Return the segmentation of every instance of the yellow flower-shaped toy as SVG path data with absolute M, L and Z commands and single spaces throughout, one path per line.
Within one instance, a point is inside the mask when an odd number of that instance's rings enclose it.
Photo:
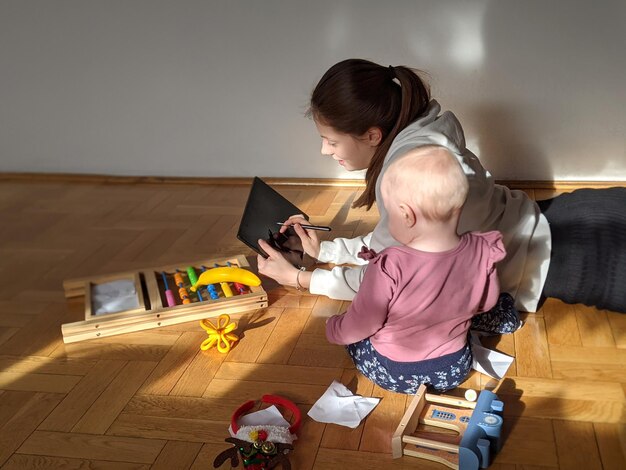
M 230 322 L 230 317 L 226 314 L 221 314 L 217 320 L 217 325 L 214 325 L 210 320 L 206 319 L 200 321 L 201 327 L 206 330 L 209 337 L 200 345 L 201 350 L 208 350 L 215 345 L 220 353 L 225 353 L 229 352 L 233 344 L 239 339 L 237 335 L 232 333 L 237 327 L 237 322 Z

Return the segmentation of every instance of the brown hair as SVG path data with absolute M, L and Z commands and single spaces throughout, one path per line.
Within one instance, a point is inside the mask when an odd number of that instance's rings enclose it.
M 404 66 L 387 67 L 362 59 L 347 59 L 332 66 L 323 76 L 313 91 L 308 113 L 317 121 L 331 127 L 339 132 L 359 137 L 372 127 L 381 128 L 382 140 L 375 153 L 365 175 L 366 189 L 353 204 L 354 208 L 365 206 L 369 210 L 375 201 L 375 186 L 387 153 L 397 134 L 426 111 L 430 100 L 430 93 L 427 86 L 418 75 L 418 71 Z

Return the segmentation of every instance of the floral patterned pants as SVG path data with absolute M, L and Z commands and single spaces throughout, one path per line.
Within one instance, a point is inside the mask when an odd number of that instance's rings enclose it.
M 456 387 L 462 383 L 471 370 L 472 360 L 471 348 L 468 344 L 459 351 L 437 358 L 413 362 L 399 362 L 393 361 L 378 353 L 368 338 L 359 342 L 348 345 L 347 349 L 354 362 L 357 369 L 375 383 L 384 389 L 400 393 L 414 394 L 420 385 L 424 384 L 438 391 L 446 391 Z
M 420 385 L 424 384 L 438 392 L 443 392 L 459 386 L 465 379 L 471 370 L 472 362 L 472 353 L 469 343 L 459 351 L 436 358 L 413 362 L 400 362 L 394 361 L 380 354 L 376 351 L 368 338 L 356 343 L 351 344 L 346 347 L 357 369 L 375 383 L 384 389 L 400 393 L 414 394 Z M 497 334 L 506 333 L 511 333 L 517 330 L 522 324 L 512 298 L 509 294 L 501 294 L 496 306 L 489 311 L 473 317 L 471 329 Z

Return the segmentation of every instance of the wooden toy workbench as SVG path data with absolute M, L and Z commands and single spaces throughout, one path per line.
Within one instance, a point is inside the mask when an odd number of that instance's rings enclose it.
M 489 467 L 492 453 L 498 453 L 502 447 L 503 404 L 494 393 L 486 390 L 481 391 L 477 403 L 446 395 L 427 394 L 425 385 L 420 385 L 393 436 L 391 442 L 393 458 L 399 458 L 405 455 L 429 460 L 441 463 L 455 470 L 476 470 Z M 428 425 L 436 429 L 457 431 L 453 434 L 447 434 L 429 431 L 421 431 L 417 429 L 419 424 Z
M 194 293 L 189 290 L 194 272 L 199 272 L 219 266 L 228 266 L 246 268 L 250 265 L 242 254 L 231 258 L 209 259 L 188 264 L 183 267 L 171 265 L 147 268 L 135 271 L 106 275 L 90 279 L 86 278 L 67 280 L 63 283 L 66 298 L 85 297 L 85 316 L 84 320 L 62 325 L 63 342 L 69 343 L 132 332 L 218 316 L 222 314 L 236 314 L 267 307 L 268 303 L 267 295 L 262 286 L 239 286 L 231 289 L 232 283 L 210 286 L 211 292 L 203 288 Z M 127 302 L 117 309 L 113 307 L 101 308 L 98 299 L 107 298 L 115 305 L 117 285 L 122 285 L 126 291 L 118 297 L 125 297 Z M 110 293 L 102 290 L 111 286 Z

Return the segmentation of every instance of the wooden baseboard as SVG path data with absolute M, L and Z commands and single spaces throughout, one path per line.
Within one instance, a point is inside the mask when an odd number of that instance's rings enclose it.
M 61 173 L 18 173 L 0 172 L 0 181 L 16 181 L 91 184 L 173 184 L 196 185 L 251 185 L 252 177 L 235 178 L 231 177 L 173 177 L 151 176 L 129 176 Z M 605 188 L 617 186 L 626 187 L 626 181 L 557 181 L 535 180 L 495 180 L 499 183 L 513 189 L 541 189 L 563 191 L 570 191 L 582 188 Z M 312 186 L 350 188 L 364 188 L 364 179 L 314 178 L 266 177 L 261 178 L 269 184 L 275 186 Z

